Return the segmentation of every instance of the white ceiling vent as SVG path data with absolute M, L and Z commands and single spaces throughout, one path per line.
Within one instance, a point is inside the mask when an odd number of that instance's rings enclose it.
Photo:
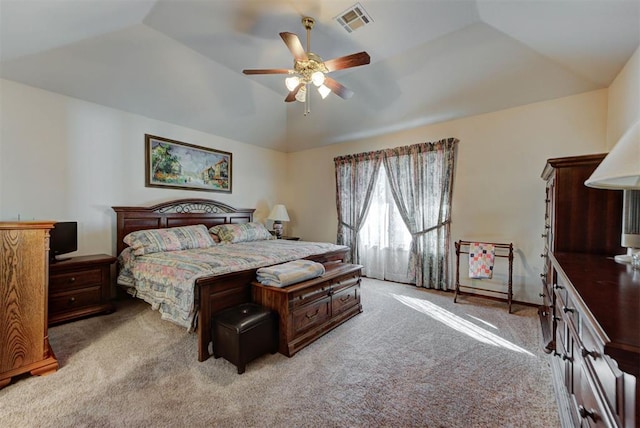
M 373 22 L 373 21 L 366 11 L 364 9 L 360 3 L 356 3 L 355 5 L 338 15 L 335 19 L 346 31 L 350 33 L 364 26 Z

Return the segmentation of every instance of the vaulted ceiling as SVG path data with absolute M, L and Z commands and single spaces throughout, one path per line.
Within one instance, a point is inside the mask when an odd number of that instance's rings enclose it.
M 296 151 L 531 103 L 608 87 L 640 44 L 640 1 L 596 0 L 496 0 L 360 0 L 373 22 L 349 34 L 334 18 L 357 3 L 353 1 L 239 0 L 89 0 L 0 0 L 0 77 L 88 101 L 251 144 L 283 151 Z M 372 64 L 331 73 L 332 77 L 356 93 L 346 101 L 333 94 L 323 100 L 316 93 L 311 99 L 311 113 L 304 117 L 301 103 L 285 103 L 284 75 L 243 75 L 243 68 L 292 68 L 292 55 L 278 34 L 285 31 L 296 33 L 307 44 L 301 16 L 313 16 L 317 22 L 311 33 L 311 50 L 325 60 L 361 51 L 368 51 Z

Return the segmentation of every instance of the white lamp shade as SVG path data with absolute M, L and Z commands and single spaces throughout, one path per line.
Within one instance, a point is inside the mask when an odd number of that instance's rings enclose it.
M 325 77 L 324 73 L 320 71 L 316 71 L 311 75 L 311 79 L 315 86 L 318 87 L 324 83 Z
M 297 93 L 295 97 L 296 100 L 300 102 L 305 102 L 306 98 L 306 86 L 302 86 Z
M 285 85 L 289 91 L 293 91 L 298 85 L 300 83 L 300 79 L 296 76 L 292 76 L 285 79 Z
M 272 209 L 268 217 L 269 220 L 278 221 L 290 221 L 287 211 L 285 206 L 281 204 L 276 204 Z
M 331 92 L 331 91 L 328 87 L 323 84 L 318 87 L 318 91 L 323 99 L 325 99 Z
M 640 189 L 640 120 L 633 125 L 625 133 L 588 179 L 585 181 L 585 185 L 593 188 L 610 189 Z

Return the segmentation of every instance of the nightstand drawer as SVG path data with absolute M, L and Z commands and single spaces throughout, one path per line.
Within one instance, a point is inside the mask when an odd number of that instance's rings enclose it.
M 76 271 L 51 275 L 49 283 L 51 293 L 59 290 L 65 290 L 75 288 L 81 288 L 90 285 L 98 285 L 102 283 L 102 274 L 103 270 L 99 268 L 94 269 L 78 270 Z
M 61 293 L 52 294 L 49 299 L 49 314 L 51 315 L 67 311 L 85 306 L 100 304 L 101 300 L 101 288 L 100 284 L 95 286 Z

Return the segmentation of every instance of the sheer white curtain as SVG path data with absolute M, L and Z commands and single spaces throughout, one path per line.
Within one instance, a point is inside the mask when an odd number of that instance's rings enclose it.
M 406 283 L 416 282 L 411 280 L 409 270 L 409 262 L 411 246 L 411 236 L 402 218 L 394 201 L 383 166 L 378 172 L 372 193 L 371 200 L 367 216 L 360 231 L 358 241 L 358 251 L 360 262 L 364 267 L 363 274 L 368 277 Z

